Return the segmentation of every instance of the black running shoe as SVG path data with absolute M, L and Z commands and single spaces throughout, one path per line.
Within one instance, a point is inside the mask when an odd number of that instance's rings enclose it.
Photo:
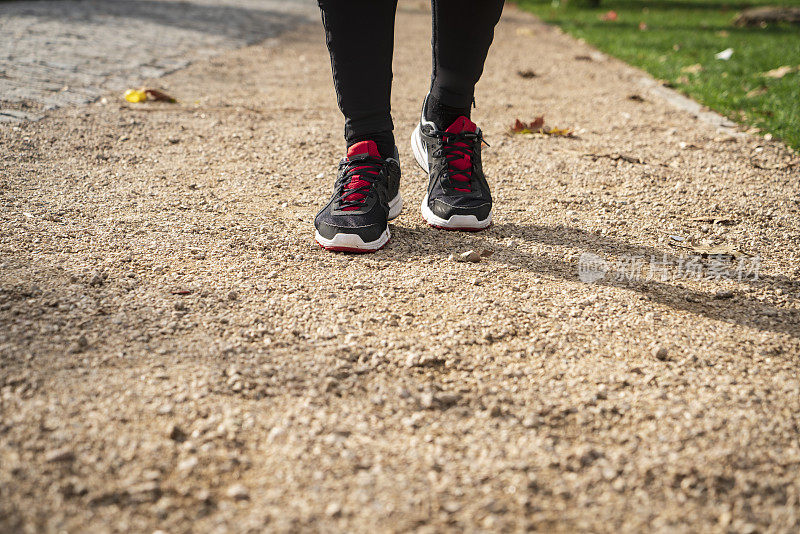
M 492 220 L 492 200 L 488 184 L 482 170 L 481 155 L 482 132 L 468 118 L 461 116 L 444 132 L 437 130 L 435 124 L 425 120 L 424 114 L 412 135 L 411 144 L 417 162 L 429 176 L 429 186 L 421 206 L 423 217 L 433 227 L 452 230 L 477 231 L 488 227 Z
M 374 252 L 382 248 L 391 238 L 387 222 L 400 214 L 402 207 L 402 199 L 399 193 L 400 172 L 399 159 L 396 148 L 394 158 L 382 159 L 374 141 L 362 141 L 351 146 L 346 157 L 340 162 L 338 178 L 335 183 L 333 196 L 329 202 L 315 217 L 316 241 L 326 250 L 348 252 Z

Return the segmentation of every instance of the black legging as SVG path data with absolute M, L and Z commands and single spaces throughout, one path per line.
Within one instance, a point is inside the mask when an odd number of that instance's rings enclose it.
M 376 133 L 391 134 L 393 127 L 390 111 L 395 14 L 398 0 L 318 0 L 331 59 L 335 87 L 340 108 L 345 117 L 345 136 L 349 145 Z M 505 0 L 432 0 L 433 28 L 432 40 L 433 62 L 431 94 L 442 106 L 461 111 L 468 116 L 474 93 L 474 88 L 482 73 L 485 60 L 494 35 L 494 28 L 500 17 Z

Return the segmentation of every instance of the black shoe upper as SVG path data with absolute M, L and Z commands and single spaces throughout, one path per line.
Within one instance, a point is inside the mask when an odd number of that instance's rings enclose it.
M 485 220 L 490 214 L 492 207 L 492 199 L 488 184 L 482 169 L 481 154 L 482 133 L 467 117 L 459 117 L 446 131 L 437 130 L 434 123 L 423 120 L 420 124 L 420 137 L 427 151 L 429 170 L 428 207 L 437 216 L 443 219 L 448 219 L 454 215 L 474 215 L 479 220 Z
M 365 243 L 377 240 L 386 229 L 389 213 L 389 202 L 397 196 L 400 182 L 400 172 L 399 157 L 395 148 L 395 158 L 382 159 L 373 141 L 363 141 L 352 146 L 348 151 L 348 156 L 340 162 L 338 175 L 334 187 L 334 193 L 327 205 L 315 217 L 315 227 L 323 238 L 332 239 L 338 233 L 358 234 Z

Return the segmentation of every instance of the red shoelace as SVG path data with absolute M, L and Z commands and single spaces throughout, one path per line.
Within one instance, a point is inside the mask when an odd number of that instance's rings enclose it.
M 477 133 L 477 126 L 466 117 L 460 116 L 442 135 L 442 154 L 448 165 L 450 180 L 454 182 L 454 190 L 467 193 L 471 192 L 472 159 L 474 155 L 474 142 L 481 137 Z
M 380 173 L 382 168 L 385 163 L 378 151 L 376 143 L 372 141 L 362 141 L 351 146 L 348 151 L 347 156 L 350 165 L 342 179 L 339 202 L 343 211 L 354 211 L 360 209 L 363 205 L 375 179 Z

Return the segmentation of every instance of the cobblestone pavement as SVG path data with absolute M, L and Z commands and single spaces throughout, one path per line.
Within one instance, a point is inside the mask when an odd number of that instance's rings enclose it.
M 106 90 L 117 90 L 136 85 L 144 78 L 158 77 L 186 66 L 191 61 L 215 55 L 221 51 L 257 42 L 277 35 L 316 15 L 315 3 L 307 0 L 193 0 L 189 1 L 157 0 L 68 0 L 48 1 L 0 2 L 0 122 L 40 118 L 44 110 L 71 104 L 92 102 Z

